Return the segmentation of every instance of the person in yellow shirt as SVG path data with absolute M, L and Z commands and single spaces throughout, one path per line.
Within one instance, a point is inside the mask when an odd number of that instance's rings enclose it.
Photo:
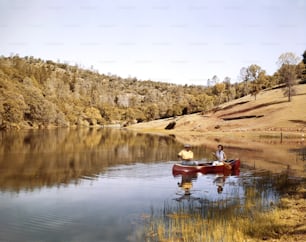
M 178 157 L 182 159 L 182 164 L 187 165 L 196 165 L 196 164 L 193 160 L 192 162 L 194 155 L 192 149 L 191 151 L 191 146 L 189 144 L 185 144 L 184 147 L 185 148 L 178 153 Z

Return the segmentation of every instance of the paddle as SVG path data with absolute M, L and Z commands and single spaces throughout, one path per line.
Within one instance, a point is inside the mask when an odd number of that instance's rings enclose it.
M 227 169 L 231 170 L 232 168 L 232 166 L 228 163 L 225 161 L 223 161 L 223 163 L 226 169 Z

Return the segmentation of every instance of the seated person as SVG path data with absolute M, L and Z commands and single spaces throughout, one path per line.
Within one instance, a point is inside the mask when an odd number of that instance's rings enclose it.
M 192 161 L 193 157 L 194 157 L 193 152 L 191 149 L 191 146 L 189 144 L 185 144 L 184 147 L 185 148 L 178 153 L 178 157 L 182 159 L 182 164 L 185 165 L 195 165 L 198 164 L 194 161 Z
M 226 160 L 226 155 L 224 151 L 223 152 L 223 147 L 222 145 L 218 145 L 218 149 L 214 154 L 217 159 L 217 161 L 215 161 L 214 160 L 213 165 L 223 165 Z

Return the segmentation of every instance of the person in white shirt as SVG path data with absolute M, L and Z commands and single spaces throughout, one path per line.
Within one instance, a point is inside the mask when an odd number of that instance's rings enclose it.
M 219 144 L 218 147 L 218 149 L 214 154 L 217 159 L 217 161 L 215 161 L 214 160 L 213 165 L 223 165 L 227 158 L 226 159 L 226 155 L 224 151 L 223 150 L 223 145 Z
M 227 159 L 226 156 L 225 151 L 224 153 L 223 147 L 222 145 L 218 145 L 218 150 L 216 152 L 216 156 L 218 160 L 223 162 L 224 161 Z

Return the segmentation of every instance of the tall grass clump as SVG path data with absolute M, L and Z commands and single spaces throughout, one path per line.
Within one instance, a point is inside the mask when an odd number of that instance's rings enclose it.
M 193 242 L 197 241 L 216 242 L 220 241 L 225 242 L 234 242 L 264 240 L 268 238 L 278 238 L 279 234 L 283 233 L 286 229 L 286 224 L 280 220 L 281 216 L 278 209 L 265 212 L 255 209 L 251 213 L 247 210 L 237 213 L 238 210 L 233 209 L 233 213 L 222 215 L 222 213 L 211 215 L 204 217 L 197 211 L 188 211 L 172 207 L 168 209 L 168 213 L 161 217 L 152 218 L 146 229 L 146 241 L 176 241 Z
M 216 201 L 211 201 L 199 199 L 188 203 L 178 203 L 165 204 L 164 208 L 156 214 L 152 213 L 150 220 L 146 227 L 146 241 L 176 241 L 193 242 L 197 241 L 214 242 L 234 242 L 264 240 L 270 238 L 278 238 L 280 233 L 285 232 L 286 226 L 282 221 L 279 210 L 274 203 L 269 204 L 269 193 L 256 193 L 256 190 L 249 189 L 246 193 L 245 199 L 224 199 Z

